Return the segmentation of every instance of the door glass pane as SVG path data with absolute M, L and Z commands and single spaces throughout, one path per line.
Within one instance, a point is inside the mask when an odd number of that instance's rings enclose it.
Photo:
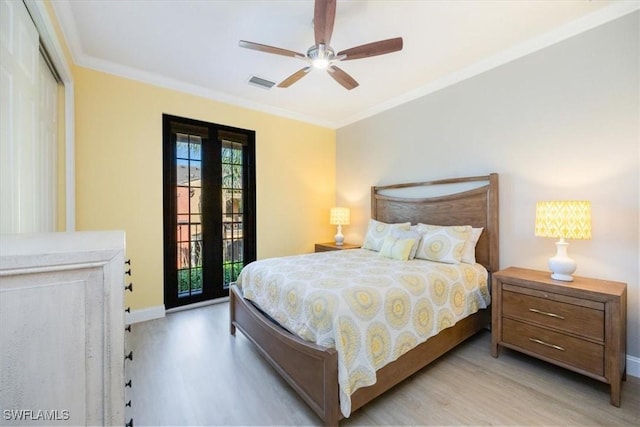
M 194 215 L 200 214 L 202 211 L 201 188 L 192 186 L 190 189 L 189 208 L 189 212 L 192 216 L 192 220 Z
M 194 136 L 190 136 L 189 143 L 189 150 L 190 148 L 189 158 L 193 161 L 201 161 L 202 157 L 201 153 L 202 149 L 201 141 L 201 137 Z
M 178 133 L 176 145 L 176 188 L 178 258 L 177 263 L 178 293 L 179 297 L 184 297 L 202 293 L 202 225 L 201 220 L 202 216 L 201 189 L 202 159 L 202 139 L 198 136 Z
M 176 134 L 177 139 L 176 148 L 176 158 L 181 159 L 189 159 L 189 135 L 181 133 Z
M 188 219 L 188 215 L 179 215 L 182 214 L 189 214 L 189 186 L 178 186 L 176 189 L 177 198 L 176 202 L 178 217 L 179 221 L 181 216 Z
M 243 240 L 242 189 L 243 147 L 241 143 L 223 140 L 221 149 L 222 169 L 222 197 L 223 253 L 224 287 L 227 288 L 231 282 L 235 281 L 243 265 Z
M 178 269 L 189 269 L 189 242 L 178 242 L 177 247 L 177 263 Z

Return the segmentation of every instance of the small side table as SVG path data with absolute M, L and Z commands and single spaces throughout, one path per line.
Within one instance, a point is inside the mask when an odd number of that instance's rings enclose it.
M 492 339 L 491 352 L 494 357 L 498 357 L 500 347 L 507 347 L 585 375 L 610 385 L 610 398 L 612 406 L 620 406 L 621 382 L 626 376 L 626 284 L 622 283 L 575 276 L 574 282 L 562 282 L 550 278 L 549 272 L 513 267 L 492 274 Z
M 335 242 L 328 242 L 324 243 L 315 243 L 315 252 L 335 251 L 339 250 L 354 249 L 360 248 L 360 245 L 345 243 L 342 245 L 336 245 Z

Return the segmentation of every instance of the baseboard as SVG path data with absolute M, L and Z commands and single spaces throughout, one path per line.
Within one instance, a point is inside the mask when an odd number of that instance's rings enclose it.
M 165 317 L 165 308 L 164 304 L 159 306 L 150 307 L 142 309 L 133 310 L 129 313 L 125 313 L 125 324 L 132 324 Z
M 627 356 L 627 361 L 626 365 L 627 369 L 627 374 L 636 377 L 640 378 L 640 358 L 628 355 Z

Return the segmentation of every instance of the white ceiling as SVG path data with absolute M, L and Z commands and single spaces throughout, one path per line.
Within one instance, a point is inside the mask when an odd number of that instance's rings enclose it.
M 238 41 L 242 39 L 305 53 L 314 42 L 312 0 L 267 1 L 233 0 L 149 0 L 91 1 L 57 0 L 52 2 L 76 64 L 242 106 L 336 128 L 402 103 L 521 56 L 637 9 L 638 1 L 565 0 L 427 1 L 339 0 L 331 46 L 337 51 L 374 41 L 400 36 L 405 40 L 402 51 L 381 56 L 344 62 L 338 65 L 359 82 L 359 87 L 348 92 L 323 71 L 315 70 L 287 89 L 274 87 L 268 90 L 247 84 L 254 75 L 277 83 L 307 64 L 298 59 L 239 48 Z

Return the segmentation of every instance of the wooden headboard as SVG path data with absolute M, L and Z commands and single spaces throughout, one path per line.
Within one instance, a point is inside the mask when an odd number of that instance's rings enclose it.
M 447 179 L 425 182 L 371 187 L 371 218 L 387 223 L 410 222 L 414 224 L 421 223 L 437 225 L 468 225 L 484 228 L 476 247 L 476 260 L 491 273 L 499 270 L 499 217 L 498 174 L 494 173 L 486 176 L 482 176 Z

